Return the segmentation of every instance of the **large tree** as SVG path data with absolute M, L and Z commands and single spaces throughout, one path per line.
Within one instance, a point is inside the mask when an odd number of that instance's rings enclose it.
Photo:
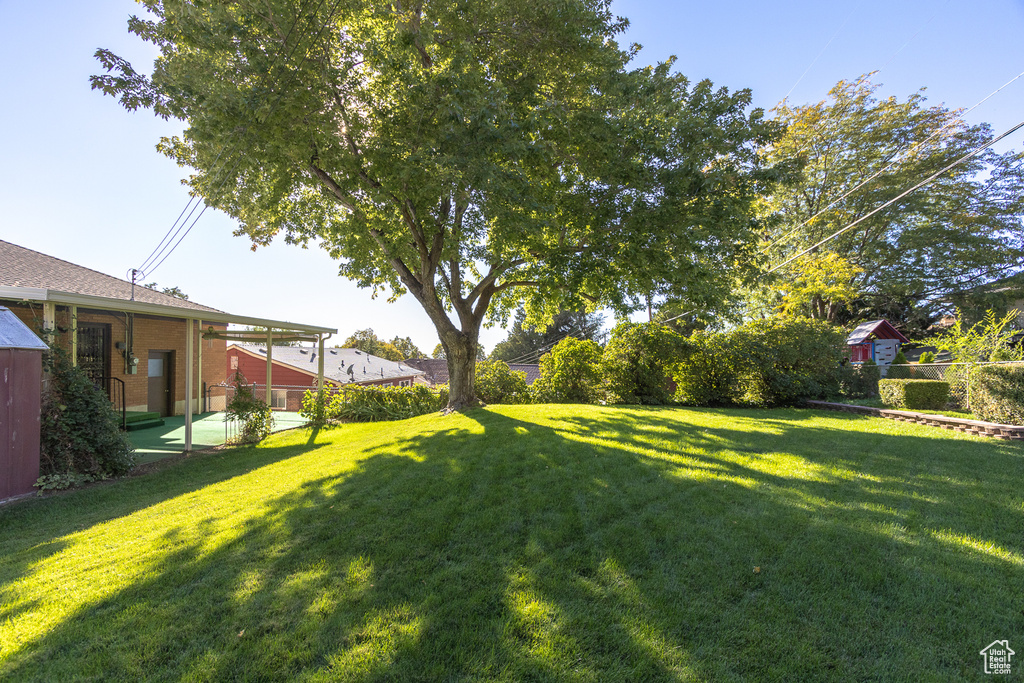
M 780 220 L 768 234 L 770 263 L 778 264 L 859 219 L 863 222 L 792 265 L 777 271 L 779 287 L 790 302 L 802 298 L 809 280 L 819 280 L 807 311 L 837 322 L 896 310 L 907 323 L 929 319 L 928 308 L 955 293 L 1015 272 L 1024 259 L 1024 168 L 1020 152 L 997 153 L 989 149 L 938 177 L 935 181 L 868 218 L 868 214 L 994 137 L 988 125 L 968 125 L 955 112 L 941 106 L 926 107 L 923 92 L 915 93 L 902 102 L 893 97 L 877 99 L 877 86 L 865 76 L 855 82 L 839 82 L 825 101 L 798 107 L 783 101 L 775 110 L 778 121 L 787 125 L 787 133 L 766 152 L 771 163 L 803 164 L 803 180 L 793 185 L 778 185 L 767 206 Z
M 239 221 L 240 231 L 259 245 L 282 233 L 290 243 L 318 243 L 341 262 L 340 273 L 363 286 L 414 295 L 435 326 L 449 363 L 451 409 L 476 404 L 473 382 L 479 328 L 489 313 L 503 320 L 525 299 L 554 313 L 560 304 L 576 308 L 589 301 L 629 310 L 643 296 L 674 289 L 715 296 L 726 273 L 751 255 L 750 204 L 769 174 L 761 170 L 755 148 L 769 142 L 777 128 L 757 110 L 749 111 L 749 91 L 731 93 L 704 81 L 692 86 L 668 64 L 629 70 L 636 49 L 622 50 L 614 39 L 627 23 L 611 14 L 609 0 L 490 0 L 478 2 L 335 0 L 239 0 L 228 4 L 142 0 L 151 16 L 131 19 L 128 29 L 161 50 L 150 76 L 105 49 L 96 54 L 108 72 L 92 82 L 131 110 L 143 107 L 187 123 L 183 135 L 160 141 L 159 150 L 193 170 L 191 190 Z

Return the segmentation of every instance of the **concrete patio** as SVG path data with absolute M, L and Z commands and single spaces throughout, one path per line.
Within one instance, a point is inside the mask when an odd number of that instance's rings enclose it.
M 138 464 L 144 464 L 183 452 L 185 445 L 185 437 L 184 416 L 165 417 L 163 426 L 128 432 L 129 438 L 135 447 Z M 193 416 L 192 433 L 193 450 L 200 450 L 224 444 L 226 440 L 224 412 L 209 412 Z M 307 421 L 295 412 L 275 412 L 273 431 L 280 431 L 303 425 Z

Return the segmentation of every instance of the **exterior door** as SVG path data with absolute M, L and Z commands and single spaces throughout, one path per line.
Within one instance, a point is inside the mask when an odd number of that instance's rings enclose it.
M 77 364 L 95 384 L 101 385 L 104 379 L 110 377 L 110 337 L 111 333 L 109 324 L 85 323 L 79 323 L 77 331 Z
M 148 357 L 148 412 L 158 412 L 161 417 L 171 416 L 172 396 L 171 390 L 173 374 L 172 361 L 172 352 L 150 350 Z

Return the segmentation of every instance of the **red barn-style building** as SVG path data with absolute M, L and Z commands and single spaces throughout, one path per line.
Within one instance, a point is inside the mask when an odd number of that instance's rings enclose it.
M 851 362 L 863 362 L 867 360 L 872 360 L 879 365 L 888 365 L 892 363 L 901 346 L 909 341 L 906 337 L 892 326 L 888 321 L 882 319 L 863 323 L 853 330 L 847 339 Z

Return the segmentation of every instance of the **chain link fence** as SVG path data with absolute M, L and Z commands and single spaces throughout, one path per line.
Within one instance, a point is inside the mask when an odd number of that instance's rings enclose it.
M 969 378 L 972 369 L 979 366 L 1020 364 L 1020 361 L 1005 361 L 1003 362 L 969 363 L 945 362 L 925 364 L 913 364 L 885 365 L 879 366 L 880 374 L 883 379 L 918 379 L 947 381 L 950 386 L 950 406 L 956 410 L 970 411 L 970 389 Z

